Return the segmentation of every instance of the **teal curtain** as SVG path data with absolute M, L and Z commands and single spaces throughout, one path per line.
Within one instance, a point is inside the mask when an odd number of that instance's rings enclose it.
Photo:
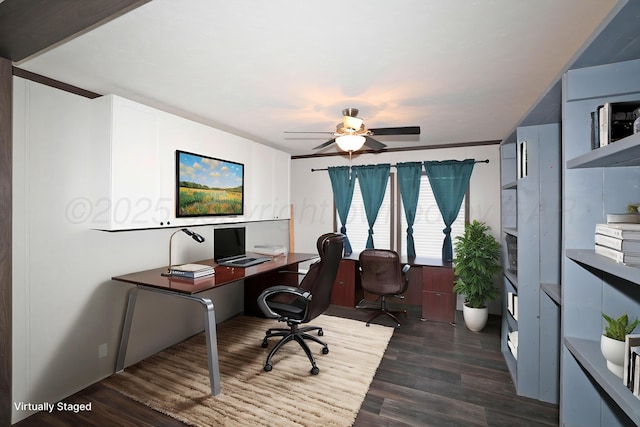
M 354 166 L 353 169 L 356 173 L 362 194 L 364 207 L 369 227 L 366 248 L 370 249 L 374 248 L 373 235 L 373 227 L 379 210 L 383 200 L 390 173 L 390 164 L 385 164 L 358 166 Z
M 422 170 L 422 162 L 407 162 L 405 163 L 399 163 L 396 165 L 399 188 L 404 208 L 405 216 L 407 223 L 407 256 L 412 258 L 416 256 L 413 234 L 413 226 L 415 219 L 419 193 Z
M 475 163 L 475 159 L 468 159 L 461 161 L 452 160 L 442 161 L 425 161 L 424 166 L 438 206 L 443 218 L 446 227 L 442 230 L 445 235 L 442 250 L 442 259 L 446 261 L 451 261 L 453 257 L 451 234 L 451 225 L 455 220 L 459 211 L 463 198 L 467 190 L 470 177 Z
M 345 235 L 344 246 L 344 254 L 347 256 L 352 254 L 352 248 L 346 233 L 346 224 L 350 207 L 351 206 L 355 182 L 355 177 L 351 178 L 351 171 L 350 167 L 344 166 L 338 167 L 329 167 L 328 171 L 333 191 L 334 200 L 342 226 L 340 232 Z

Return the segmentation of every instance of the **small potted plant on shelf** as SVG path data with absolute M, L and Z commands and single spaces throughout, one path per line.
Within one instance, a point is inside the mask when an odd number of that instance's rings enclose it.
M 486 304 L 498 297 L 498 290 L 494 283 L 494 277 L 500 269 L 499 259 L 500 255 L 500 245 L 494 236 L 490 234 L 490 227 L 483 222 L 475 220 L 471 223 L 466 225 L 464 234 L 455 238 L 455 247 L 454 270 L 456 277 L 453 290 L 464 296 L 463 315 L 466 327 L 473 331 L 481 331 L 486 325 L 488 318 L 488 309 Z
M 618 318 L 614 319 L 603 312 L 602 315 L 607 323 L 604 334 L 601 337 L 601 351 L 607 362 L 607 368 L 617 376 L 623 379 L 625 340 L 626 335 L 631 334 L 640 322 L 637 317 L 633 322 L 629 323 L 629 318 L 627 314 L 624 314 Z

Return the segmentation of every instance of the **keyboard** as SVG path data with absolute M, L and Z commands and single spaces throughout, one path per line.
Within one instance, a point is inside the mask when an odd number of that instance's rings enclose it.
M 235 261 L 232 261 L 231 264 L 236 265 L 244 265 L 256 261 L 256 258 L 246 258 L 244 259 L 239 260 Z
M 262 263 L 270 260 L 270 258 L 262 257 L 256 258 L 250 257 L 246 257 L 248 258 L 243 258 L 235 260 L 219 261 L 219 265 L 227 266 L 232 267 L 248 267 Z

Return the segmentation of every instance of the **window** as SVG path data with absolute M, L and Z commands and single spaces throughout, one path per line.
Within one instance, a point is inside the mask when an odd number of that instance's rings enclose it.
M 445 228 L 443 220 L 436 202 L 427 176 L 423 174 L 421 178 L 420 192 L 414 225 L 414 242 L 417 256 L 423 257 L 440 258 L 442 253 L 442 246 L 445 234 L 441 231 Z M 385 249 L 391 248 L 396 250 L 402 255 L 406 255 L 406 233 L 407 225 L 400 194 L 396 186 L 395 174 L 391 173 L 384 199 L 374 226 L 374 243 L 376 248 Z M 349 239 L 355 254 L 365 249 L 368 235 L 368 225 L 358 181 L 356 179 L 352 202 L 346 226 Z M 455 237 L 464 233 L 464 226 L 467 218 L 466 199 L 465 195 L 457 218 L 452 227 L 452 241 L 455 245 Z M 336 210 L 336 230 L 340 230 L 341 224 Z M 394 220 L 396 212 L 398 220 Z
M 358 181 L 356 178 L 352 202 L 346 224 L 347 234 L 354 253 L 360 252 L 366 248 L 366 243 L 368 236 L 368 225 L 361 192 Z M 382 249 L 390 249 L 392 240 L 392 214 L 393 210 L 392 197 L 393 180 L 394 175 L 392 173 L 388 182 L 383 202 L 381 206 L 373 229 L 374 233 L 373 237 L 375 247 Z M 336 210 L 337 231 L 342 226 Z
M 434 197 L 427 175 L 423 174 L 421 177 L 420 190 L 415 220 L 413 227 L 413 232 L 416 255 L 423 257 L 440 258 L 442 254 L 442 246 L 444 238 L 444 234 L 442 231 L 445 227 L 443 219 Z M 451 238 L 454 245 L 456 236 L 464 234 L 464 228 L 466 220 L 466 194 L 462 201 L 459 214 L 452 226 Z M 400 209 L 398 213 L 399 217 L 399 222 L 400 246 L 397 252 L 406 254 L 406 234 L 407 224 L 403 205 L 402 207 L 401 197 L 398 197 Z

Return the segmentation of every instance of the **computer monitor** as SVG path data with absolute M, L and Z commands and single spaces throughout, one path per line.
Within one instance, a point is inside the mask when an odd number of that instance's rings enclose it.
M 217 261 L 221 259 L 245 255 L 245 227 L 235 227 L 233 228 L 218 228 L 214 229 L 214 260 Z

